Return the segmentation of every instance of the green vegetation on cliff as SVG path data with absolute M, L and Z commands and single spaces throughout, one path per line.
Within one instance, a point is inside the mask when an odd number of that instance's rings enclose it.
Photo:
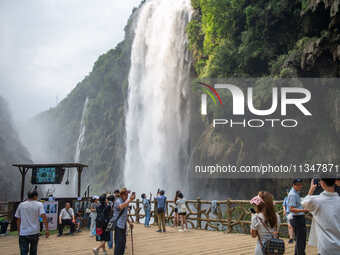
M 339 29 L 340 11 L 339 0 L 326 1 L 306 0 L 302 1 L 292 0 L 191 0 L 194 11 L 192 19 L 187 28 L 190 49 L 193 57 L 193 65 L 197 78 L 213 82 L 217 79 L 261 77 L 255 84 L 239 84 L 246 92 L 246 87 L 253 86 L 254 92 L 254 103 L 257 109 L 268 109 L 272 101 L 271 93 L 273 82 L 269 82 L 267 78 L 318 77 L 340 77 L 340 36 Z M 325 162 L 339 163 L 340 144 L 339 121 L 340 117 L 337 113 L 340 107 L 338 103 L 340 93 L 336 87 L 304 80 L 297 81 L 298 85 L 308 88 L 312 94 L 312 99 L 308 106 L 314 115 L 310 118 L 303 118 L 296 112 L 288 117 L 297 119 L 301 123 L 298 129 L 274 129 L 270 128 L 252 129 L 219 127 L 211 129 L 211 118 L 231 118 L 232 100 L 229 92 L 219 91 L 223 99 L 224 106 L 219 106 L 209 102 L 209 119 L 201 118 L 202 129 L 199 137 L 194 138 L 192 161 L 197 162 L 248 164 L 258 163 Z M 247 197 L 247 191 L 267 188 L 276 194 L 283 191 L 284 182 L 272 180 L 243 181 L 211 180 L 206 183 L 206 188 L 218 184 L 221 191 L 226 190 L 231 197 Z M 237 181 L 238 191 L 231 188 Z M 255 117 L 246 112 L 245 118 Z M 282 118 L 275 114 L 271 118 Z

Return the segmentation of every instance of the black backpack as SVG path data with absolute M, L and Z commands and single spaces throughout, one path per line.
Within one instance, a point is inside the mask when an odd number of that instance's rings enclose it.
M 107 224 L 107 218 L 105 216 L 105 211 L 106 207 L 101 205 L 102 206 L 97 207 L 96 212 L 97 210 L 96 224 L 96 228 L 104 228 Z

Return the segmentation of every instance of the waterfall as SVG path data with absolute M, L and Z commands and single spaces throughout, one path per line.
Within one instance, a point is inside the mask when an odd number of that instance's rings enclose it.
M 159 188 L 172 191 L 182 187 L 185 175 L 185 164 L 188 157 L 189 117 L 190 105 L 189 94 L 190 86 L 189 82 L 190 64 L 186 33 L 186 25 L 190 19 L 192 9 L 189 0 L 178 0 L 174 1 L 164 0 L 148 0 L 142 7 L 139 14 L 131 54 L 131 66 L 129 75 L 128 104 L 126 119 L 126 149 L 124 175 L 124 182 L 127 187 L 137 192 L 154 192 Z
M 79 159 L 82 146 L 85 140 L 85 132 L 86 128 L 85 123 L 85 117 L 88 101 L 88 97 L 87 97 L 84 104 L 82 114 L 80 125 L 79 137 L 78 138 L 77 142 L 76 151 L 74 157 L 74 162 L 75 162 L 79 163 L 80 157 Z
M 88 102 L 88 97 L 86 97 L 85 102 L 83 108 L 81 120 L 80 125 L 79 135 L 77 141 L 76 149 L 74 157 L 74 162 L 79 163 L 80 159 L 80 153 L 83 145 L 85 141 L 85 130 L 86 132 L 85 118 Z M 75 194 L 77 195 L 78 180 L 77 177 L 78 176 L 76 171 L 74 171 L 73 176 L 73 180 L 71 184 L 70 182 L 70 185 L 74 185 Z

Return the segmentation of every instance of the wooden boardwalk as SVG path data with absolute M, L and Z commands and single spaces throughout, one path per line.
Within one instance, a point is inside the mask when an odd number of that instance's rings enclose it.
M 199 230 L 191 230 L 188 232 L 178 232 L 177 229 L 169 227 L 167 233 L 156 233 L 157 227 L 146 228 L 141 224 L 136 224 L 134 230 L 134 255 L 157 255 L 161 254 L 168 255 L 173 255 L 177 254 L 186 255 L 199 254 L 203 255 L 212 254 L 233 254 L 237 255 L 242 254 L 247 255 L 254 254 L 254 249 L 256 244 L 256 240 L 245 234 L 226 234 L 222 232 Z M 89 232 L 85 231 L 71 236 L 66 235 L 61 237 L 54 235 L 47 239 L 44 237 L 40 237 L 38 255 L 53 255 L 68 254 L 81 255 L 92 254 L 92 248 L 98 245 L 93 237 L 89 237 Z M 0 253 L 4 255 L 19 255 L 18 242 L 17 236 L 7 236 L 5 237 L 0 237 Z M 286 254 L 294 254 L 294 245 L 286 244 L 287 251 Z M 127 254 L 131 255 L 131 239 L 129 234 L 127 241 Z M 307 247 L 306 254 L 310 255 L 317 254 L 316 249 L 311 247 Z M 113 250 L 108 250 L 108 254 L 113 254 Z

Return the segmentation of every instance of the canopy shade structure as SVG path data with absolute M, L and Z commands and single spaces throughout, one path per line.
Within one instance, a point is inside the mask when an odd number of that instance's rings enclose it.
M 88 167 L 87 165 L 79 163 L 57 163 L 53 164 L 13 164 L 12 166 L 16 167 L 18 168 L 20 172 L 22 177 L 21 184 L 21 201 L 23 201 L 24 197 L 24 193 L 25 179 L 26 175 L 30 169 L 33 171 L 33 169 L 46 168 L 64 169 L 69 168 L 75 168 L 77 169 L 78 179 L 78 197 L 80 197 L 81 187 L 81 176 L 83 169 L 83 168 Z M 62 175 L 63 177 L 63 172 Z

